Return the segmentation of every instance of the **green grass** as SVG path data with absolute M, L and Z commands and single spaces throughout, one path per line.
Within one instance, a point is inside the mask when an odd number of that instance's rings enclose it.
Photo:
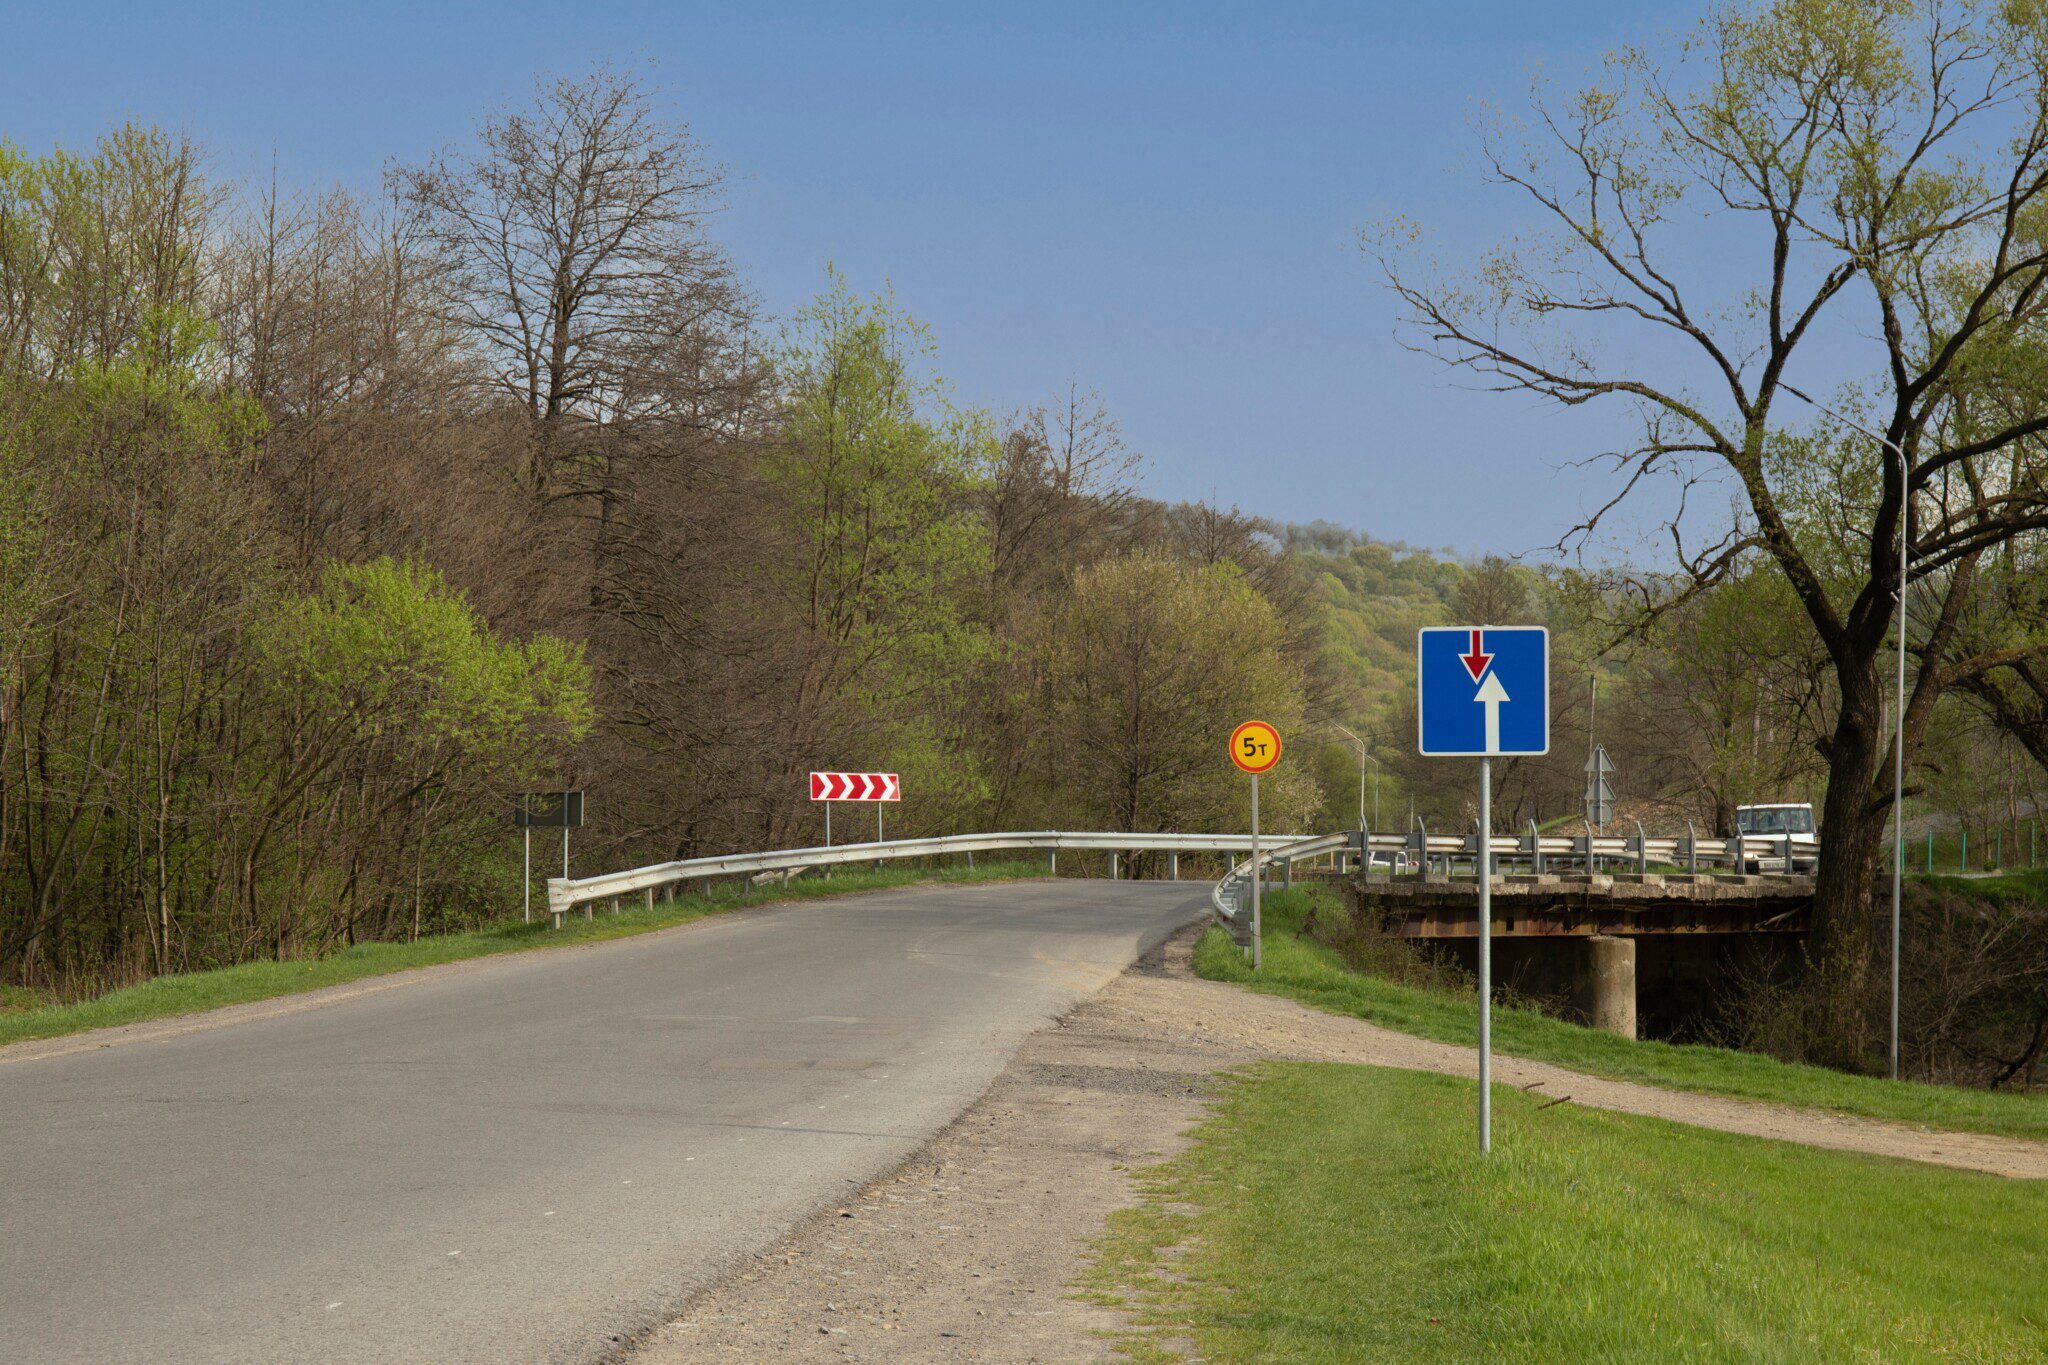
M 2048 1097 L 1895 1081 L 1782 1062 L 1764 1055 L 1716 1047 L 1630 1040 L 1528 1010 L 1496 1008 L 1493 1026 L 1494 1047 L 1504 1054 L 1545 1061 L 1594 1074 L 1682 1090 L 1817 1108 L 1944 1129 L 2048 1139 Z M 1193 965 L 1200 975 L 1295 999 L 1333 1013 L 1350 1015 L 1396 1030 L 1445 1042 L 1477 1046 L 1476 996 L 1396 983 L 1351 971 L 1337 952 L 1296 932 L 1315 892 L 1297 887 L 1265 899 L 1263 969 L 1257 977 L 1226 933 L 1213 928 L 1198 945 Z M 1966 883 L 1977 894 L 1985 882 Z
M 1511 1087 L 1496 1087 L 1494 1154 L 1475 1153 L 1474 1085 L 1465 1079 L 1356 1066 L 1269 1063 L 1230 1085 L 1188 1152 L 1141 1175 L 1142 1204 L 1115 1215 L 1083 1285 L 1091 1297 L 1135 1309 L 1141 1328 L 1124 1344 L 1137 1359 L 1165 1359 L 1157 1340 L 1191 1339 L 1199 1358 L 1222 1361 L 1603 1361 L 2038 1360 L 2047 1355 L 2048 1185 L 1838 1153 L 1566 1105 L 1547 1108 Z
M 468 932 L 426 937 L 408 943 L 364 943 L 315 960 L 249 963 L 227 968 L 163 976 L 83 1002 L 5 1009 L 6 997 L 0 997 L 0 1045 L 174 1016 L 278 997 L 405 970 L 492 955 L 613 939 L 654 931 L 742 907 L 934 882 L 957 884 L 1046 876 L 1044 863 L 985 864 L 977 868 L 841 870 L 828 879 L 814 877 L 710 899 L 696 895 L 612 915 L 599 907 L 590 921 L 571 915 L 560 933 L 552 930 L 544 913 L 530 924 L 515 920 Z

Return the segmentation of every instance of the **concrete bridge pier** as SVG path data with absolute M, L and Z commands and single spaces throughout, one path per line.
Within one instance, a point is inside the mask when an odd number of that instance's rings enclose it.
M 1575 1007 L 1591 1026 L 1633 1039 L 1637 1036 L 1636 943 L 1633 938 L 1605 935 L 1592 935 L 1573 941 L 1579 951 L 1575 954 L 1573 990 Z

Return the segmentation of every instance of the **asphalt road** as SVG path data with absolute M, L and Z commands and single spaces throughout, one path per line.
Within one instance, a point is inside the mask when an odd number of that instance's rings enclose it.
M 540 1361 L 596 1359 L 668 1314 L 733 1260 L 772 1243 L 788 1225 L 899 1162 L 978 1095 L 1022 1037 L 1110 979 L 1145 948 L 1202 912 L 1205 886 L 1061 881 L 890 892 L 753 911 L 611 944 L 496 959 L 392 989 L 279 1016 L 41 1058 L 0 1051 L 0 1355 L 14 1361 Z

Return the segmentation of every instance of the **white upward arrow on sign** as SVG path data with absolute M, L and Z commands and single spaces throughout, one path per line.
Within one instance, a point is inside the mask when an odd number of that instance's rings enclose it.
M 1479 685 L 1476 700 L 1485 707 L 1485 736 L 1484 751 L 1490 754 L 1500 750 L 1500 705 L 1511 700 L 1496 672 L 1489 671 Z

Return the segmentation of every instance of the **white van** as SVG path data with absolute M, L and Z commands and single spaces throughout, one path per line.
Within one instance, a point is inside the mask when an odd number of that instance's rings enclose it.
M 1758 840 L 1757 852 L 1763 853 L 1775 848 L 1779 856 L 1759 858 L 1745 848 L 1745 872 L 1762 872 L 1766 866 L 1795 873 L 1810 873 L 1817 867 L 1817 849 L 1812 841 L 1817 827 L 1811 803 L 1772 803 L 1739 806 L 1736 813 L 1736 829 L 1745 838 Z M 1785 835 L 1794 836 L 1795 855 L 1786 868 L 1782 842 Z

